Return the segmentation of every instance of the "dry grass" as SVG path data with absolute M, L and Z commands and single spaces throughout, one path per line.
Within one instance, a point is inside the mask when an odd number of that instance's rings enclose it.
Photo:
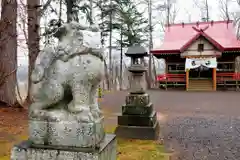
M 164 146 L 157 143 L 159 142 L 156 141 L 136 140 L 128 139 L 130 140 L 124 139 L 122 139 L 118 138 L 118 160 L 168 160 L 169 158 L 169 154 L 166 153 L 164 149 Z M 107 126 L 105 129 L 107 133 L 113 133 L 115 129 L 114 125 L 113 127 Z
M 3 108 L 5 109 L 0 109 L 0 149 L 1 147 L 0 154 L 0 160 L 9 160 L 10 151 L 13 145 L 20 142 L 21 140 L 26 139 L 27 139 L 27 114 L 26 110 L 22 111 L 20 111 L 17 109 L 7 108 Z
M 15 109 L 11 109 L 7 108 L 9 109 L 0 109 L 0 149 L 1 147 L 0 154 L 0 160 L 9 160 L 10 158 L 10 151 L 13 145 L 20 142 L 22 140 L 28 139 L 27 138 L 27 111 L 25 110 L 20 112 L 20 111 Z M 153 141 L 130 140 L 128 140 L 118 139 L 118 160 L 166 160 L 168 159 L 168 155 L 163 153 L 165 152 L 164 151 L 163 146 L 159 145 L 157 142 Z M 106 132 L 113 132 L 115 128 L 114 126 L 107 126 L 106 128 Z
M 131 140 L 128 140 L 118 139 L 118 153 L 119 151 L 118 158 L 120 160 L 166 160 L 168 159 L 168 155 L 164 153 L 164 149 L 163 146 L 159 145 L 155 142 L 151 141 Z

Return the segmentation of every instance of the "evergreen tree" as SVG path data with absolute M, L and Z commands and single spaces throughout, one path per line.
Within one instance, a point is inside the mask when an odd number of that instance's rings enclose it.
M 107 80 L 108 80 L 108 89 L 111 88 L 112 88 L 113 78 L 112 80 L 113 74 L 112 55 L 112 34 L 114 30 L 119 28 L 117 24 L 117 26 L 113 23 L 113 19 L 114 21 L 116 15 L 117 15 L 119 3 L 117 1 L 113 0 L 107 1 L 109 0 L 101 0 L 96 2 L 96 6 L 100 11 L 99 17 L 101 18 L 99 25 L 101 29 L 101 43 L 103 47 L 105 44 L 105 39 L 108 35 L 109 39 L 109 68 L 109 72 Z M 106 62 L 105 63 L 106 65 Z M 106 70 L 107 72 L 107 69 Z
M 118 9 L 118 15 L 116 21 L 117 21 L 115 25 L 119 27 L 118 28 L 120 32 L 121 35 L 122 33 L 122 39 L 117 39 L 117 42 L 123 47 L 127 47 L 131 46 L 135 44 L 142 44 L 147 41 L 146 33 L 148 33 L 148 20 L 143 17 L 143 13 L 139 12 L 136 5 L 134 4 L 132 0 L 121 0 L 121 2 Z

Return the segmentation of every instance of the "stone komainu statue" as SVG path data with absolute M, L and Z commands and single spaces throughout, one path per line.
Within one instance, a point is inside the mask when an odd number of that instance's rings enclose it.
M 102 59 L 102 53 L 98 46 L 94 44 L 94 34 L 98 34 L 98 28 L 94 26 L 87 26 L 81 25 L 75 22 L 71 22 L 62 26 L 55 35 L 59 38 L 59 45 L 55 48 L 49 44 L 39 55 L 38 60 L 36 64 L 31 76 L 32 82 L 32 88 L 31 93 L 33 101 L 30 107 L 29 115 L 30 117 L 43 116 L 48 116 L 49 110 L 58 108 L 66 110 L 72 114 L 80 114 L 80 120 L 88 122 L 98 118 L 101 116 L 97 101 L 97 89 L 104 74 L 104 65 Z

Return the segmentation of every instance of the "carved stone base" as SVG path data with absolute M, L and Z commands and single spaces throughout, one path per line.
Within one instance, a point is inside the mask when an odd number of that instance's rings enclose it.
M 73 147 L 91 147 L 99 145 L 99 144 L 104 137 L 105 135 L 103 123 L 103 117 L 92 122 L 91 123 L 87 122 L 86 123 L 78 121 L 77 117 L 71 116 L 65 116 L 65 113 L 64 115 L 60 117 L 58 112 L 54 110 L 56 116 L 55 119 L 42 119 L 38 117 L 37 119 L 31 118 L 29 120 L 29 136 L 30 134 L 29 140 L 34 144 L 39 145 L 43 145 Z
M 115 132 L 117 136 L 122 138 L 139 139 L 143 139 L 154 140 L 158 139 L 159 135 L 159 125 L 157 121 L 157 115 L 155 111 L 154 110 L 153 105 L 150 101 L 150 98 L 148 94 L 134 94 L 130 93 L 126 98 L 126 105 L 122 106 L 122 115 L 118 117 L 118 127 L 117 127 Z
M 139 107 L 143 107 L 149 104 L 150 103 L 150 99 L 149 95 L 145 93 L 146 94 L 130 94 L 126 96 L 126 106 L 132 106 Z
M 138 126 L 149 127 L 153 127 L 157 120 L 156 113 L 155 111 L 153 112 L 149 115 L 124 115 L 118 116 L 118 125 L 125 126 Z
M 64 148 L 58 147 L 60 148 L 52 148 L 52 146 L 39 145 L 39 147 L 34 147 L 32 146 L 30 141 L 25 141 L 18 145 L 17 145 L 12 149 L 11 154 L 11 160 L 41 160 L 39 159 L 46 160 L 116 160 L 117 158 L 116 154 L 117 155 L 116 151 L 117 143 L 115 136 L 111 134 L 107 134 L 104 139 L 100 144 L 100 148 L 99 149 L 89 148 L 75 148 L 77 147 Z
M 148 127 L 140 126 L 122 126 L 120 125 L 116 128 L 115 133 L 117 136 L 118 137 L 129 139 L 133 139 L 150 140 L 157 140 L 159 136 L 159 124 L 160 123 L 156 122 L 153 127 L 149 126 Z
M 159 135 L 159 124 L 157 120 L 156 112 L 154 111 L 149 115 L 124 115 L 118 116 L 118 126 L 115 131 L 115 134 L 119 137 L 124 138 L 137 139 L 150 140 L 154 140 L 158 139 Z
M 127 106 L 122 106 L 122 114 L 125 115 L 141 115 L 146 116 L 150 115 L 153 111 L 153 104 L 151 103 L 147 104 L 149 105 L 142 106 L 138 107 L 140 106 L 133 106 L 125 105 Z

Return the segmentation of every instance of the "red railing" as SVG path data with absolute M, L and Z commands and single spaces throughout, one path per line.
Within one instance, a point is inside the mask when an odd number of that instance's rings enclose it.
M 240 73 L 235 73 L 231 72 L 233 73 L 226 72 L 224 73 L 217 73 L 217 81 L 235 81 L 240 80 Z
M 232 80 L 234 79 L 234 73 L 217 73 L 216 77 L 217 75 L 217 81 L 221 81 Z
M 233 79 L 234 78 L 236 80 L 240 80 L 240 73 L 234 73 Z
M 166 79 L 166 74 L 160 74 L 162 75 L 157 75 L 157 81 L 165 81 Z
M 185 79 L 186 75 L 184 74 L 162 74 L 157 76 L 157 81 L 164 82 L 185 82 Z M 217 81 L 226 81 L 230 80 L 231 81 L 235 81 L 240 80 L 240 73 L 232 73 L 227 72 L 223 73 L 217 73 Z
M 158 75 L 157 77 L 157 81 L 164 82 L 185 82 L 185 74 L 161 74 L 163 75 Z

